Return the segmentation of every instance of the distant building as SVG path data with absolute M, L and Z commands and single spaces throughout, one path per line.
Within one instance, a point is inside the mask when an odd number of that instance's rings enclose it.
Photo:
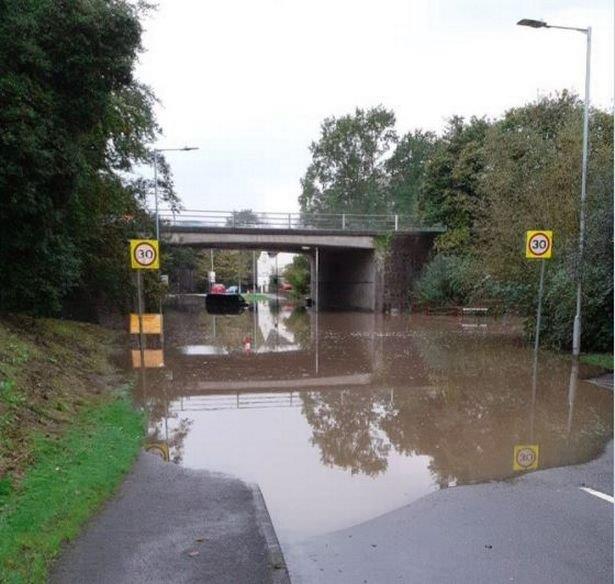
M 261 252 L 257 260 L 257 283 L 260 292 L 274 292 L 274 290 L 270 290 L 269 287 L 271 281 L 271 277 L 276 275 L 276 267 L 280 276 L 283 272 L 285 267 L 293 261 L 294 254 L 283 252 L 276 253 L 274 252 Z

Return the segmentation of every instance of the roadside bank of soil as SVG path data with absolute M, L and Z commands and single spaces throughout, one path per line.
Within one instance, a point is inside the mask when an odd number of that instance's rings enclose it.
M 2 315 L 0 319 L 0 582 L 45 582 L 50 561 L 57 555 L 62 543 L 75 537 L 80 527 L 114 491 L 134 462 L 142 442 L 144 425 L 143 416 L 133 408 L 126 380 L 110 361 L 121 340 L 119 333 L 96 326 L 75 322 Z

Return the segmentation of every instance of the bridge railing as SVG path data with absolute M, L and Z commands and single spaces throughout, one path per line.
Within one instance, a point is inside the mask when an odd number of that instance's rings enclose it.
M 399 231 L 409 231 L 419 227 L 413 217 L 407 215 L 375 214 L 370 215 L 345 213 L 341 214 L 288 213 L 270 212 L 189 210 L 184 210 L 174 213 L 167 210 L 160 213 L 161 226 L 195 227 L 265 229 L 307 230 L 358 231 L 376 231 L 380 232 Z

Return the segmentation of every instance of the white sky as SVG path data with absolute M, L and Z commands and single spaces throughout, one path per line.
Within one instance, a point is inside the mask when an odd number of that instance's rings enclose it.
M 251 208 L 257 211 L 297 211 L 300 181 L 310 160 L 308 145 L 318 138 L 322 118 L 380 104 L 396 111 L 399 134 L 417 128 L 440 130 L 449 115 L 499 115 L 506 109 L 558 89 L 571 88 L 582 95 L 584 85 L 585 36 L 579 33 L 514 26 L 521 17 L 543 19 L 552 24 L 593 27 L 591 102 L 612 109 L 614 80 L 613 9 L 612 0 L 245 0 L 158 0 L 159 8 L 145 21 L 144 52 L 136 76 L 152 87 L 161 102 L 156 114 L 164 132 L 158 147 L 198 146 L 201 150 L 166 154 L 175 175 L 176 189 L 187 209 L 227 210 Z

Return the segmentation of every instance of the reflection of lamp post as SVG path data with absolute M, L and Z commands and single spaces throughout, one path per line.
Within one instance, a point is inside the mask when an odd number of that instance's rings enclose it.
M 156 148 L 153 150 L 154 156 L 154 185 L 155 207 L 155 218 L 156 236 L 156 240 L 159 240 L 159 214 L 158 191 L 157 187 L 158 183 L 157 176 L 157 161 L 158 153 L 162 152 L 177 151 L 185 151 L 198 150 L 198 147 L 190 147 L 186 146 L 181 148 Z
M 576 395 L 579 366 L 578 359 L 573 358 L 569 383 L 568 400 L 568 411 L 567 432 L 567 436 L 570 437 L 572 429 L 574 406 Z
M 590 88 L 591 33 L 591 27 L 583 28 L 550 25 L 543 21 L 528 19 L 522 19 L 516 24 L 536 28 L 549 28 L 578 31 L 586 35 L 586 58 L 583 133 L 581 192 L 577 270 L 577 286 L 576 309 L 573 328 L 573 356 L 578 356 L 580 352 L 581 336 L 581 312 L 582 290 L 582 274 L 584 243 L 586 194 L 588 154 L 588 136 L 589 114 Z

